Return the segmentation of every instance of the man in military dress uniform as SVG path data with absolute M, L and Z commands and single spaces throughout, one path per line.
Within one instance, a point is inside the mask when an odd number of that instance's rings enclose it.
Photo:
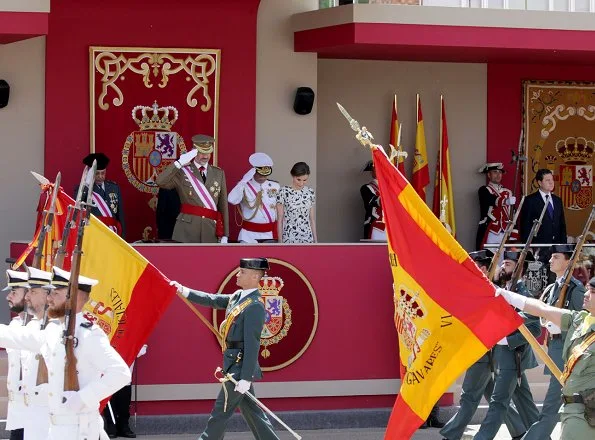
M 493 349 L 494 357 L 497 369 L 494 387 L 489 403 L 488 411 L 474 440 L 490 440 L 494 439 L 508 411 L 512 395 L 516 392 L 515 405 L 526 430 L 537 420 L 539 412 L 535 404 L 526 375 L 525 370 L 534 368 L 538 365 L 533 351 L 524 336 L 517 330 L 501 340 L 497 344 Z M 505 251 L 501 271 L 500 282 L 504 282 L 507 288 L 511 288 L 511 277 L 520 257 L 520 252 Z M 537 338 L 541 333 L 541 326 L 538 318 L 527 314 L 519 313 L 530 332 Z M 518 280 L 515 289 L 520 293 L 526 296 L 531 296 L 528 290 L 522 281 Z M 528 254 L 525 261 L 533 261 L 532 255 Z
M 128 366 L 110 344 L 109 339 L 101 328 L 83 318 L 81 311 L 84 304 L 88 299 L 92 286 L 96 285 L 97 281 L 82 276 L 78 278 L 77 308 L 72 317 L 76 322 L 74 338 L 77 342 L 74 349 L 79 386 L 79 391 L 64 391 L 65 355 L 65 347 L 63 341 L 65 310 L 70 273 L 54 267 L 52 279 L 52 290 L 48 297 L 48 313 L 52 319 L 43 331 L 25 327 L 13 328 L 0 324 L 0 346 L 4 347 L 19 348 L 43 354 L 48 370 L 48 390 L 50 417 L 48 440 L 93 440 L 98 439 L 102 430 L 102 422 L 99 412 L 99 405 L 102 400 L 111 395 L 128 383 L 131 376 Z
M 179 159 L 171 164 L 157 177 L 156 182 L 159 187 L 167 189 L 175 188 L 179 196 L 181 204 L 180 213 L 177 218 L 172 238 L 174 241 L 193 243 L 227 243 L 229 233 L 227 195 L 227 190 L 224 172 L 221 168 L 208 164 L 213 152 L 215 139 L 205 135 L 195 135 L 192 139 L 194 148 L 186 153 L 182 154 Z
M 563 349 L 564 370 L 561 379 L 563 384 L 561 398 L 564 405 L 561 414 L 562 430 L 560 439 L 591 440 L 595 437 L 595 277 L 589 281 L 589 288 L 584 297 L 582 311 L 574 311 L 562 309 L 545 304 L 539 300 L 522 296 L 504 289 L 497 289 L 496 296 L 500 295 L 510 304 L 514 307 L 536 316 L 540 316 L 558 327 L 566 334 Z
M 39 353 L 22 350 L 23 367 L 22 384 L 26 406 L 25 433 L 25 440 L 46 440 L 49 430 L 50 423 L 48 401 L 48 383 L 37 384 L 39 363 L 45 362 Z M 46 309 L 48 293 L 51 283 L 52 274 L 35 268 L 28 268 L 28 279 L 29 289 L 25 296 L 26 312 L 33 316 L 26 327 L 33 331 L 40 331 Z
M 7 348 L 8 368 L 7 379 L 8 399 L 6 423 L 6 430 L 11 431 L 10 440 L 22 440 L 24 436 L 24 427 L 26 412 L 21 382 L 21 351 L 18 346 L 13 348 Z M 16 313 L 16 315 L 11 321 L 9 325 L 10 329 L 24 326 L 25 311 L 25 296 L 29 288 L 27 272 L 7 270 L 7 285 L 2 291 L 8 291 L 6 298 L 11 312 Z
M 223 439 L 227 422 L 238 407 L 255 437 L 261 440 L 278 439 L 268 418 L 261 408 L 244 395 L 247 391 L 254 394 L 253 381 L 263 377 L 258 361 L 261 334 L 265 321 L 266 312 L 258 289 L 260 280 L 269 268 L 268 260 L 264 258 L 241 258 L 236 283 L 241 289 L 231 295 L 211 294 L 187 288 L 174 281 L 170 283 L 178 288 L 178 292 L 191 301 L 209 307 L 226 310 L 226 317 L 221 326 L 220 333 L 224 342 L 223 353 L 223 372 L 231 374 L 239 382 L 235 386 L 230 380 L 223 383 L 205 430 L 198 439 Z
M 249 162 L 252 166 L 242 179 L 229 193 L 228 202 L 237 206 L 242 219 L 242 227 L 238 236 L 238 241 L 246 243 L 269 242 L 277 242 L 277 213 L 276 208 L 277 198 L 280 188 L 279 183 L 268 179 L 272 172 L 273 161 L 266 153 L 256 152 L 249 157 Z
M 106 170 L 109 163 L 109 159 L 104 153 L 91 153 L 82 160 L 84 164 L 91 167 L 94 160 L 97 162 L 92 198 L 94 205 L 91 213 L 94 215 L 111 229 L 123 238 L 125 237 L 125 225 L 122 198 L 120 189 L 117 183 L 106 179 Z M 74 197 L 78 192 L 78 184 L 74 191 Z M 86 188 L 82 196 L 86 198 Z
M 539 440 L 549 438 L 560 418 L 558 412 L 562 404 L 560 397 L 562 387 L 558 380 L 553 376 L 546 366 L 545 373 L 550 375 L 550 380 L 548 388 L 538 420 L 532 425 L 523 440 Z M 542 300 L 547 304 L 555 306 L 559 298 L 561 287 L 564 282 L 563 277 L 568 267 L 574 247 L 573 245 L 553 245 L 551 248 L 550 269 L 556 276 L 556 281 L 546 287 Z M 548 349 L 548 354 L 561 371 L 564 363 L 562 354 L 566 333 L 562 333 L 560 327 L 548 321 L 545 326 L 548 331 L 547 345 Z M 572 276 L 567 289 L 563 308 L 578 311 L 582 310 L 584 301 L 585 289 L 581 282 Z
M 500 182 L 505 171 L 502 163 L 487 163 L 478 171 L 485 174 L 488 180 L 488 184 L 479 188 L 478 193 L 480 208 L 480 219 L 476 236 L 476 249 L 479 250 L 483 248 L 485 244 L 500 244 L 503 238 L 509 220 L 512 220 L 511 211 L 516 199 L 513 195 L 512 191 L 502 186 Z M 511 236 L 512 240 L 518 238 L 518 231 L 514 230 Z
M 364 238 L 369 239 L 386 241 L 386 235 L 385 226 L 380 196 L 380 192 L 372 159 L 367 163 L 362 172 L 370 171 L 372 179 L 368 184 L 361 186 L 360 191 L 364 206 L 365 211 L 364 230 Z
M 444 440 L 460 440 L 466 427 L 470 422 L 480 403 L 482 396 L 489 402 L 494 388 L 493 371 L 494 367 L 493 354 L 491 350 L 467 370 L 463 382 L 459 410 L 446 424 L 440 431 Z M 509 405 L 504 421 L 510 434 L 513 438 L 521 438 L 525 432 L 526 428 L 514 406 Z M 489 266 L 494 255 L 491 251 L 486 249 L 469 253 L 470 256 L 484 274 L 487 275 Z M 512 400 L 516 400 L 516 393 L 513 393 Z

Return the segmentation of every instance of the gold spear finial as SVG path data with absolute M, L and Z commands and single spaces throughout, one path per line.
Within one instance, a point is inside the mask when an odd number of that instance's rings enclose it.
M 360 124 L 353 118 L 350 115 L 341 104 L 337 103 L 338 108 L 343 115 L 348 121 L 352 130 L 356 132 L 356 138 L 363 146 L 371 149 L 375 148 L 379 148 L 381 146 L 373 144 L 372 140 L 374 139 L 373 135 L 365 127 L 360 127 Z

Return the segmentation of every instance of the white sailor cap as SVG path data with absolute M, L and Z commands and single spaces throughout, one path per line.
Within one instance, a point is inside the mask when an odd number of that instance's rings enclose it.
M 69 284 L 71 273 L 69 272 L 54 266 L 52 269 L 52 284 L 53 288 L 60 288 L 67 287 Z M 98 280 L 93 279 L 80 275 L 79 274 L 78 281 L 78 289 L 88 293 L 90 292 L 92 287 L 98 284 Z
M 487 163 L 482 166 L 478 171 L 480 173 L 486 173 L 490 171 L 497 170 L 502 171 L 504 174 L 506 171 L 504 168 L 503 163 L 499 162 L 495 162 L 497 163 Z
M 50 289 L 52 288 L 51 284 L 52 274 L 49 272 L 45 271 L 32 267 L 27 267 L 28 275 L 28 284 L 30 288 L 42 287 Z
M 260 152 L 256 152 L 249 157 L 249 162 L 256 170 L 260 174 L 264 176 L 268 176 L 272 173 L 273 161 L 270 156 L 264 153 Z
M 28 273 L 19 271 L 10 270 L 6 270 L 7 282 L 7 286 L 1 291 L 6 291 L 10 290 L 15 287 L 22 287 L 29 288 L 28 279 Z

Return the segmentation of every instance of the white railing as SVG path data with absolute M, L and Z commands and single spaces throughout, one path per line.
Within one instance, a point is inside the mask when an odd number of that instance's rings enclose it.
M 595 0 L 418 0 L 417 2 L 420 6 L 438 6 L 470 8 L 484 8 L 499 9 L 522 10 L 558 11 L 575 12 L 595 12 Z M 385 4 L 389 3 L 400 4 L 409 2 L 402 0 L 353 0 L 352 3 L 368 4 L 369 3 L 381 3 Z M 320 9 L 325 8 L 338 6 L 343 1 L 337 0 L 320 0 Z M 414 1 L 410 3 L 417 3 Z

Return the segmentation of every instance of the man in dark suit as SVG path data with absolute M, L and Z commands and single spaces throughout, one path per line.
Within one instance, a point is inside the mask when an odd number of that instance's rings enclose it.
M 106 169 L 109 163 L 109 158 L 103 153 L 93 153 L 86 156 L 83 160 L 84 165 L 91 167 L 95 160 L 97 165 L 93 190 L 93 200 L 94 206 L 92 210 L 92 214 L 123 238 L 125 237 L 125 227 L 124 216 L 121 192 L 117 183 L 106 179 Z M 78 190 L 78 184 L 74 191 L 74 197 L 76 197 Z M 82 196 L 86 198 L 86 188 Z
M 236 283 L 241 289 L 230 295 L 222 294 L 210 294 L 185 287 L 174 281 L 170 283 L 176 286 L 179 293 L 192 302 L 216 309 L 225 309 L 226 313 L 220 331 L 223 342 L 223 369 L 225 374 L 232 374 L 237 381 L 236 386 L 230 381 L 225 381 L 217 398 L 206 428 L 198 439 L 223 439 L 228 421 L 238 407 L 256 438 L 264 440 L 278 440 L 269 419 L 262 409 L 249 398 L 244 395 L 247 391 L 254 395 L 253 380 L 262 378 L 262 374 L 258 361 L 261 334 L 265 321 L 266 312 L 258 288 L 261 279 L 269 268 L 268 260 L 264 258 L 246 258 L 240 260 L 240 267 L 237 277 Z
M 546 202 L 549 204 L 538 232 L 534 238 L 532 243 L 539 244 L 558 244 L 567 242 L 566 228 L 563 204 L 561 198 L 551 193 L 554 189 L 554 178 L 551 170 L 545 169 L 539 169 L 536 174 L 536 180 L 539 186 L 539 190 L 526 197 L 520 215 L 520 233 L 522 242 L 525 243 L 530 233 L 534 220 L 538 219 Z M 540 261 L 544 261 L 545 256 L 541 256 Z
M 364 232 L 364 238 L 369 239 L 386 241 L 386 234 L 382 208 L 381 204 L 380 193 L 372 159 L 366 163 L 366 165 L 362 171 L 363 172 L 369 171 L 371 173 L 372 181 L 360 187 L 360 191 L 364 206 L 365 211 Z

